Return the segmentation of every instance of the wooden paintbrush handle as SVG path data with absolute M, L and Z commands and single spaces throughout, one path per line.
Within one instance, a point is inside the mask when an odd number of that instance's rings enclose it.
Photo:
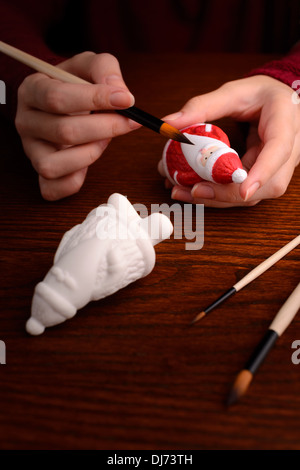
M 37 71 L 45 74 L 52 78 L 60 80 L 68 83 L 81 84 L 90 84 L 89 82 L 48 63 L 31 55 L 20 50 L 1 41 L 0 42 L 0 51 Z
M 269 328 L 275 331 L 280 337 L 282 334 L 292 321 L 297 313 L 300 307 L 300 282 L 292 293 L 281 307 Z
M 298 245 L 300 244 L 300 235 L 299 235 L 267 259 L 264 261 L 251 271 L 243 278 L 233 286 L 237 291 L 241 290 L 244 287 L 249 283 L 262 274 L 273 265 L 287 254 Z

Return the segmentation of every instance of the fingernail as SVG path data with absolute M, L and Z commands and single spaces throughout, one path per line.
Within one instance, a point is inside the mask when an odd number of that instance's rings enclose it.
M 187 190 L 175 187 L 172 191 L 171 196 L 172 199 L 180 200 L 184 202 L 189 202 L 187 203 L 193 202 L 193 198 L 191 195 L 191 194 L 190 190 Z
M 213 188 L 211 186 L 200 183 L 197 183 L 192 189 L 191 194 L 194 198 L 198 197 L 199 198 L 208 199 L 212 199 L 215 197 L 215 193 Z
M 182 116 L 183 114 L 183 112 L 178 112 L 176 113 L 175 113 L 168 115 L 163 118 L 163 120 L 167 120 L 170 121 L 175 120 Z
M 249 200 L 255 193 L 259 188 L 261 183 L 257 182 L 251 185 L 246 192 L 246 194 L 244 200 L 245 201 Z
M 133 95 L 129 92 L 120 90 L 116 90 L 118 91 L 113 92 L 110 97 L 110 102 L 111 106 L 118 108 L 130 107 L 134 105 L 135 99 Z

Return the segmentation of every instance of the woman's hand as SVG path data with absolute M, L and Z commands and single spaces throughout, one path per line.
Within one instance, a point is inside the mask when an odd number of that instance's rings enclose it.
M 128 108 L 134 104 L 134 98 L 127 88 L 123 80 L 117 59 L 109 54 L 97 54 L 90 52 L 85 52 L 61 63 L 59 67 L 92 83 L 90 84 L 71 84 L 58 81 L 38 72 L 27 77 L 20 86 L 18 92 L 18 104 L 15 125 L 21 137 L 24 150 L 38 174 L 41 193 L 44 198 L 50 200 L 59 199 L 79 191 L 85 179 L 88 166 L 100 157 L 109 143 L 111 138 L 128 132 L 139 127 L 136 123 L 112 111 L 116 109 Z M 98 110 L 105 113 L 90 114 L 90 112 Z
M 180 129 L 198 122 L 210 122 L 226 116 L 230 116 L 239 121 L 250 121 L 250 129 L 247 141 L 247 151 L 242 158 L 243 166 L 248 172 L 248 178 L 240 185 L 235 184 L 219 185 L 208 182 L 197 183 L 193 188 L 184 188 L 180 186 L 174 186 L 172 193 L 172 198 L 187 202 L 200 203 L 213 207 L 247 206 L 256 204 L 263 199 L 276 198 L 284 194 L 292 177 L 294 171 L 300 160 L 300 106 L 293 103 L 292 98 L 293 91 L 290 87 L 275 79 L 261 75 L 251 77 L 226 83 L 215 91 L 195 97 L 188 101 L 179 112 L 164 118 L 165 121 Z

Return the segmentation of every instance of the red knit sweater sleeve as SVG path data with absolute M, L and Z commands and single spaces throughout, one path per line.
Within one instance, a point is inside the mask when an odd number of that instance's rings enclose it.
M 280 59 L 269 62 L 262 66 L 251 71 L 247 76 L 260 75 L 267 75 L 271 77 L 279 80 L 284 83 L 293 88 L 293 84 L 296 80 L 300 80 L 300 42 L 298 42 L 287 55 Z
M 57 5 L 58 2 L 52 1 L 42 2 L 38 0 L 15 0 L 10 2 L 0 1 L 0 20 L 1 40 L 11 45 L 23 50 L 55 65 L 62 61 L 63 57 L 59 56 L 51 51 L 47 46 L 44 39 L 48 28 L 51 23 L 60 12 L 62 7 Z M 0 105 L 0 113 L 11 120 L 14 120 L 17 103 L 17 89 L 26 76 L 34 72 L 32 69 L 1 53 L 0 54 L 0 79 L 3 80 L 6 86 L 6 104 Z M 63 6 L 63 1 L 58 3 Z

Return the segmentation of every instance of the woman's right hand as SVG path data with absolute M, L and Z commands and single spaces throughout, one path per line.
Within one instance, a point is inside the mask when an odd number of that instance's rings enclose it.
M 92 52 L 85 52 L 72 57 L 57 66 L 92 83 L 90 84 L 69 84 L 49 77 L 41 73 L 35 73 L 27 77 L 20 86 L 18 92 L 18 103 L 15 124 L 22 141 L 23 147 L 33 166 L 39 175 L 39 183 L 42 196 L 48 200 L 56 200 L 70 195 L 79 191 L 84 182 L 88 166 L 100 157 L 113 137 L 124 134 L 140 127 L 140 125 L 112 111 L 127 108 L 134 104 L 134 98 L 124 83 L 118 61 L 115 57 L 109 54 L 96 54 Z M 90 114 L 91 111 L 106 111 L 102 113 Z

